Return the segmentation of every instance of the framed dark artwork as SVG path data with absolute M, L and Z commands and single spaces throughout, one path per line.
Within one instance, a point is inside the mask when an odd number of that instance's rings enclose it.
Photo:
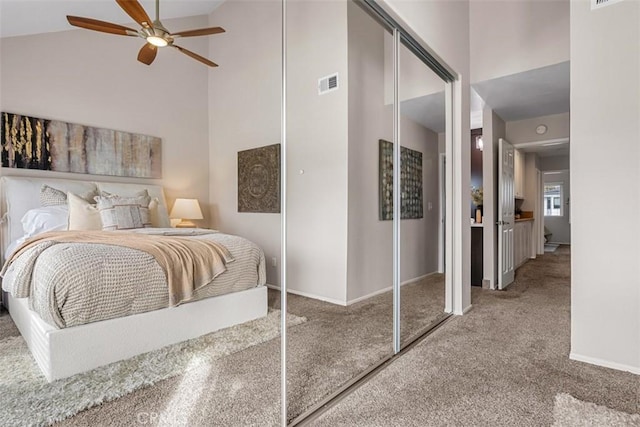
M 281 200 L 280 189 L 281 176 L 280 167 L 280 144 L 275 144 L 258 148 L 238 152 L 238 212 L 279 213 Z
M 0 138 L 2 167 L 44 170 L 87 174 L 143 178 L 162 178 L 161 138 L 64 122 L 2 112 L 0 126 Z
M 423 197 L 422 164 L 422 153 L 405 147 L 401 147 L 401 168 L 400 172 L 401 178 L 401 219 L 412 219 L 423 218 Z M 383 140 L 379 140 L 379 220 L 393 220 L 393 143 Z

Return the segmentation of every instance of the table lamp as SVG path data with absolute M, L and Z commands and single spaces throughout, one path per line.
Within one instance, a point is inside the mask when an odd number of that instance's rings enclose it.
M 197 199 L 187 199 L 179 198 L 176 199 L 170 214 L 170 218 L 175 219 L 181 219 L 181 222 L 175 226 L 179 228 L 195 228 L 196 224 L 192 220 L 203 219 L 203 215 Z

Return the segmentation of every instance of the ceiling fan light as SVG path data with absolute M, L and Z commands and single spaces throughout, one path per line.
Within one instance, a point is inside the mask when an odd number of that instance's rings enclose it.
M 151 35 L 153 36 L 149 36 L 146 38 L 147 42 L 155 46 L 159 47 L 163 47 L 167 46 L 168 43 L 164 38 Z

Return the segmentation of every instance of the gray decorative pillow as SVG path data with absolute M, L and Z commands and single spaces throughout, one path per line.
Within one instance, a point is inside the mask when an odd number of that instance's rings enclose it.
M 67 194 L 62 191 L 49 186 L 43 183 L 40 190 L 40 203 L 42 207 L 65 205 L 67 204 Z
M 151 223 L 149 211 L 149 204 L 151 200 L 149 196 L 129 197 L 122 197 L 113 195 L 107 197 L 99 196 L 95 197 L 100 215 L 103 230 L 122 230 L 151 227 Z
M 40 203 L 42 207 L 65 205 L 67 205 L 68 201 L 67 197 L 67 193 L 58 189 L 49 186 L 43 183 L 40 190 Z M 87 201 L 88 202 L 93 202 L 94 197 L 96 196 L 96 190 L 92 190 L 88 192 L 83 194 L 78 194 L 78 197 Z
M 144 190 L 139 191 L 134 194 L 131 196 L 126 196 L 129 197 L 149 197 L 148 189 L 144 189 Z M 100 191 L 100 196 L 105 197 L 113 197 L 115 196 L 120 197 L 124 197 L 120 195 L 104 191 Z

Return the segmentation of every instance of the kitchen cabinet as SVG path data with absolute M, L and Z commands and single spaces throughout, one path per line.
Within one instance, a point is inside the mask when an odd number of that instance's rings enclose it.
M 514 192 L 515 198 L 524 199 L 525 177 L 525 153 L 524 153 L 517 149 L 514 149 Z
M 531 245 L 533 237 L 533 227 L 534 221 L 531 219 L 526 219 L 522 220 L 516 220 L 514 228 L 514 264 L 516 268 L 525 263 L 531 256 Z
M 471 228 L 471 285 L 476 286 L 482 286 L 483 276 L 483 224 L 473 224 Z

